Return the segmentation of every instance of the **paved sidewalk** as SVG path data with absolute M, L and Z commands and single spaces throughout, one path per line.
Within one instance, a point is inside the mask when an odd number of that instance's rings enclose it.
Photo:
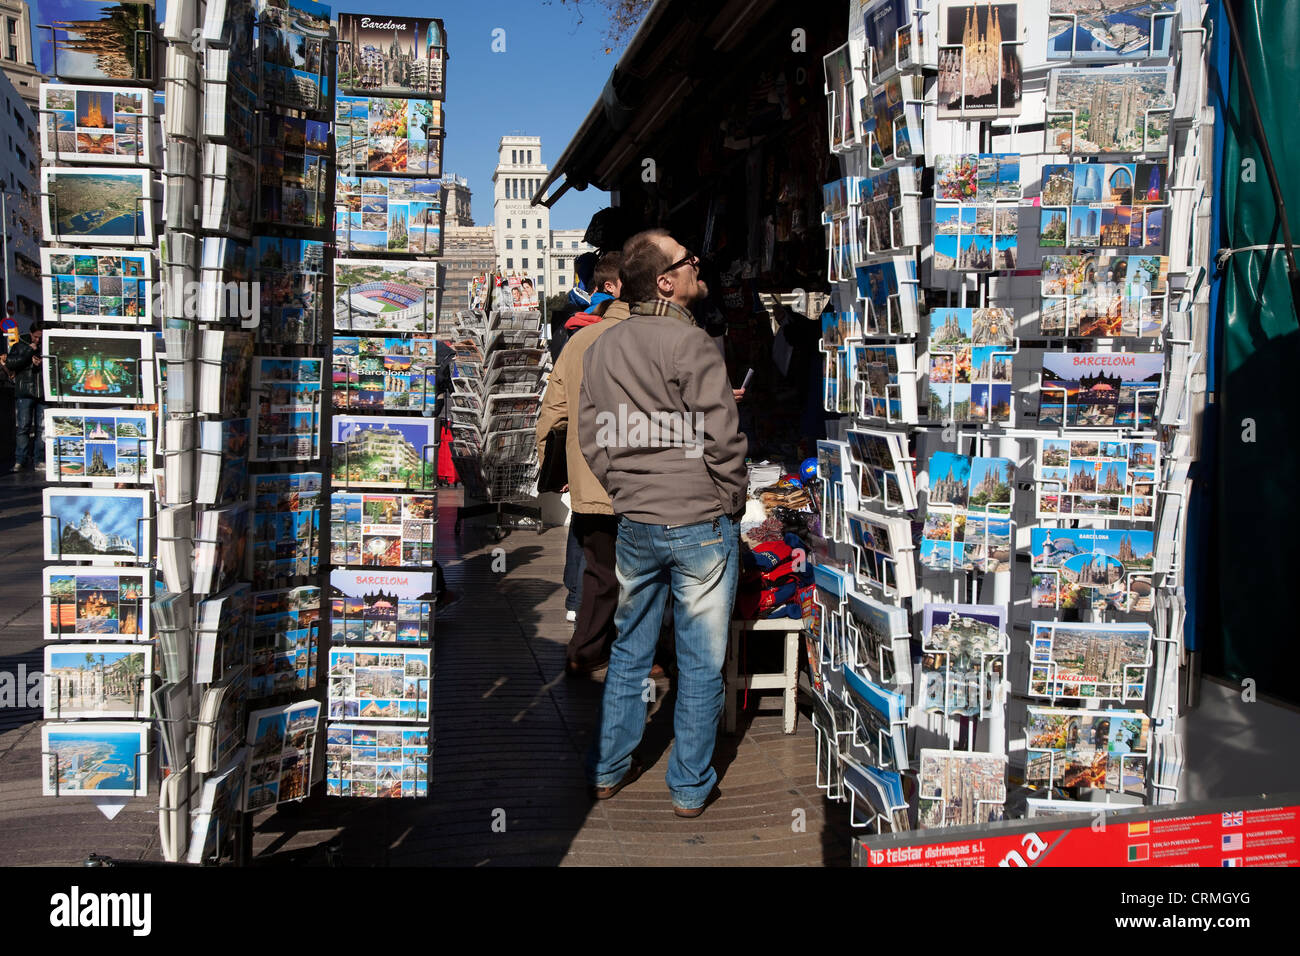
M 253 847 L 259 863 L 325 865 L 333 842 L 342 865 L 846 865 L 850 838 L 845 805 L 829 804 L 815 785 L 815 740 L 804 716 L 795 735 L 782 734 L 780 712 L 741 718 L 740 735 L 719 738 L 720 798 L 696 821 L 674 817 L 663 778 L 671 739 L 672 695 L 668 680 L 658 682 L 659 694 L 642 751 L 650 766 L 643 777 L 612 800 L 596 804 L 588 797 L 583 766 L 598 712 L 601 683 L 564 677 L 564 647 L 571 631 L 564 620 L 562 575 L 566 530 L 514 531 L 498 545 L 485 518 L 466 522 L 459 542 L 452 532 L 459 491 L 442 493 L 438 550 L 450 586 L 463 600 L 439 616 L 435 635 L 434 744 L 429 801 L 314 799 L 257 815 Z M 110 822 L 84 800 L 39 796 L 39 712 L 0 708 L 0 864 L 81 863 L 90 851 L 131 859 L 157 860 L 156 795 L 132 801 Z M 0 480 L 0 671 L 41 667 L 39 484 L 23 475 Z M 505 556 L 505 574 L 492 570 L 497 547 Z

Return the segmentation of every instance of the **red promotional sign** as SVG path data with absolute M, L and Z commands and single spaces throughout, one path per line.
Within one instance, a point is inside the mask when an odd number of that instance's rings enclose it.
M 909 834 L 910 840 L 892 845 L 888 838 L 868 838 L 857 845 L 857 864 L 871 867 L 942 866 L 1162 867 L 1167 866 L 1300 866 L 1300 805 L 1217 811 L 1188 816 L 1165 816 L 1154 819 L 1135 819 L 1133 814 L 1108 816 L 1104 827 L 1085 817 L 1067 824 L 1049 817 L 1038 818 L 1042 824 L 1035 829 L 1031 820 L 1016 826 L 1014 832 L 974 833 L 969 839 L 944 841 L 945 830 L 924 831 L 933 842 L 918 842 L 919 834 Z

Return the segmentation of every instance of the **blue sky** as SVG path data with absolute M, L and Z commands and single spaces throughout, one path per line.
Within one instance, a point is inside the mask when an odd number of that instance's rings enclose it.
M 582 25 L 575 9 L 556 0 L 462 0 L 432 5 L 422 0 L 381 0 L 373 6 L 353 0 L 330 4 L 331 12 L 437 17 L 444 20 L 448 43 L 444 170 L 467 178 L 473 194 L 473 215 L 477 225 L 491 225 L 492 173 L 496 165 L 497 144 L 502 134 L 541 136 L 543 162 L 554 164 L 596 101 L 622 48 L 605 55 L 604 14 L 598 2 L 586 2 Z M 593 213 L 608 204 L 608 194 L 590 188 L 581 193 L 571 189 L 552 209 L 551 228 L 585 228 Z M 67 0 L 32 0 L 33 23 L 49 23 L 48 16 L 69 5 Z M 505 52 L 493 52 L 494 29 L 505 29 Z M 48 32 L 33 30 L 35 47 L 48 42 Z M 166 0 L 158 0 L 159 19 L 163 16 Z

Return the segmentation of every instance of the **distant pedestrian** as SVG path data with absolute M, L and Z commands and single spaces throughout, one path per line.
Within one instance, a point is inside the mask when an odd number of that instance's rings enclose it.
M 43 421 L 45 410 L 41 353 L 42 325 L 38 317 L 32 323 L 29 335 L 18 339 L 3 358 L 4 367 L 15 387 L 16 407 L 16 442 L 14 471 L 19 471 L 30 465 L 41 469 L 44 465 Z M 33 444 L 32 437 L 34 431 L 36 437 Z

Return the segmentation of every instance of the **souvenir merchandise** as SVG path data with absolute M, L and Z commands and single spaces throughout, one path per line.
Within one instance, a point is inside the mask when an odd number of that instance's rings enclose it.
M 333 339 L 332 400 L 334 409 L 355 411 L 432 410 L 436 404 L 436 344 L 432 338 L 407 336 L 357 337 L 336 335 Z
M 938 156 L 936 164 L 934 222 L 934 252 L 933 267 L 935 271 L 985 272 L 1015 269 L 1017 264 L 1020 191 L 1020 156 L 1016 154 L 962 154 Z
M 822 492 L 821 497 L 823 521 L 823 533 L 835 541 L 845 541 L 847 535 L 845 519 L 849 486 L 845 480 L 845 454 L 848 448 L 844 443 L 819 439 L 817 446 L 818 477 L 821 482 Z
M 249 444 L 250 422 L 248 418 L 202 421 L 201 433 L 199 485 L 196 500 L 203 504 L 224 504 L 235 500 L 242 496 L 248 485 L 247 459 Z
M 442 267 L 437 262 L 407 261 L 396 262 L 335 258 L 334 263 L 334 329 L 339 332 L 385 332 L 400 333 L 437 331 L 443 281 Z
M 851 238 L 854 243 L 854 262 L 876 258 L 883 254 L 920 245 L 919 204 L 919 174 L 913 166 L 899 166 L 884 171 L 857 178 L 855 182 L 856 193 L 851 197 L 853 232 Z M 851 270 L 843 278 L 852 278 Z
M 957 455 L 947 452 L 937 452 L 931 456 L 928 465 L 929 484 L 926 517 L 920 549 L 920 561 L 923 566 L 938 571 L 970 570 L 992 573 L 1010 571 L 1012 558 L 1011 515 L 1015 463 L 1009 459 Z
M 1147 671 L 1152 662 L 1151 654 L 1152 629 L 1146 624 L 1083 624 L 1053 621 L 1032 623 L 1028 691 L 1031 696 L 1051 698 L 1079 698 L 1095 700 L 1142 701 L 1146 694 Z
M 217 860 L 224 852 L 224 842 L 232 838 L 232 828 L 222 826 L 222 822 L 229 820 L 242 804 L 245 779 L 244 755 L 241 754 L 220 772 L 206 778 L 199 798 L 198 810 L 194 813 L 185 863 L 196 865 Z
M 268 104 L 310 111 L 328 110 L 332 94 L 329 83 L 330 70 L 326 58 L 330 52 L 330 7 L 310 0 L 260 0 L 259 7 L 258 35 L 262 70 L 262 100 Z
M 44 716 L 48 719 L 109 717 L 147 719 L 151 717 L 152 661 L 153 648 L 148 645 L 58 643 L 45 647 L 44 670 Z
M 817 564 L 812 567 L 815 586 L 813 597 L 813 611 L 809 629 L 817 645 L 817 656 L 820 664 L 838 668 L 847 657 L 847 632 L 844 623 L 845 597 L 853 588 L 852 571 L 825 564 Z
M 442 20 L 419 17 L 395 16 L 374 16 L 340 12 L 337 17 L 339 46 L 338 83 L 340 91 L 443 99 L 445 94 L 444 66 L 446 55 L 446 43 Z
M 931 422 L 986 422 L 1008 424 L 1012 422 L 1013 357 L 1018 348 L 1014 333 L 1015 318 L 1011 310 L 1003 308 L 962 309 L 942 308 L 931 312 L 928 378 L 928 416 Z
M 261 316 L 258 332 L 259 341 L 287 344 L 317 343 L 321 336 L 322 285 L 325 277 L 325 250 L 322 242 L 311 240 L 259 236 L 256 240 L 256 273 Z
M 147 2 L 108 2 L 104 0 L 59 0 L 54 5 L 45 0 L 39 6 L 43 16 L 49 16 L 50 30 L 33 30 L 37 38 L 33 51 L 39 53 L 38 70 L 61 81 L 86 81 L 103 84 L 108 87 L 156 82 L 154 37 L 155 6 Z
M 869 81 L 875 83 L 899 70 L 920 64 L 923 33 L 915 28 L 914 20 L 918 17 L 917 0 L 870 0 L 862 5 L 862 17 L 865 29 L 866 55 Z
M 1019 45 L 1021 28 L 1019 4 L 1015 2 L 961 3 L 941 0 L 938 16 L 938 60 L 939 72 L 937 90 L 939 119 L 979 120 L 1018 115 L 1021 109 L 1022 83 L 1020 50 Z
M 1128 710 L 1080 710 L 1031 707 L 1027 708 L 1025 780 L 1028 784 L 1050 790 L 1057 788 L 1107 791 L 1145 797 L 1150 740 L 1150 718 L 1141 712 Z
M 335 565 L 358 565 L 368 567 L 429 567 L 434 560 L 436 497 L 432 495 L 408 494 L 354 494 L 334 492 L 331 497 L 331 563 Z
M 250 510 L 246 503 L 240 503 L 202 511 L 195 543 L 193 593 L 198 594 L 213 594 L 223 591 L 237 580 L 243 573 L 250 521 Z
M 253 637 L 250 649 L 250 665 L 248 683 L 249 696 L 255 699 L 290 690 L 308 690 L 316 685 L 319 645 L 320 594 L 318 586 L 302 586 L 293 588 L 261 592 L 253 594 Z
M 93 490 L 84 489 L 67 490 L 47 488 L 43 491 L 44 541 L 44 560 L 49 561 L 84 561 L 96 564 L 148 564 L 152 556 L 153 495 L 151 491 L 107 489 Z
M 303 461 L 320 457 L 320 405 L 322 378 L 322 359 L 295 359 L 255 356 L 252 388 L 257 401 L 249 460 L 254 461 Z
M 880 169 L 895 163 L 911 160 L 918 155 L 924 155 L 925 148 L 922 123 L 923 85 L 921 77 L 914 75 L 902 75 L 889 78 L 873 88 L 869 97 L 863 97 L 860 102 L 862 137 L 868 148 L 868 163 L 871 169 Z
M 330 648 L 329 657 L 329 719 L 427 722 L 429 717 L 429 699 L 432 681 L 430 650 L 366 648 Z
M 828 114 L 828 128 L 830 132 L 830 150 L 834 152 L 857 145 L 856 126 L 853 103 L 853 66 L 849 43 L 845 44 L 823 57 L 823 65 Z
M 1036 608 L 1075 609 L 1088 608 L 1148 612 L 1153 608 L 1153 532 L 1149 530 L 1113 530 L 1032 528 L 1031 535 L 1031 605 Z
M 894 257 L 892 261 L 887 260 L 856 267 L 854 271 L 858 298 L 862 312 L 861 328 L 857 335 L 845 336 L 915 334 L 917 330 L 918 307 L 916 285 L 916 267 L 914 261 L 906 257 Z M 855 314 L 851 311 L 846 314 L 856 321 Z
M 1010 642 L 1006 632 L 1007 611 L 1003 605 L 927 604 L 923 608 L 922 625 L 921 706 L 927 711 L 954 717 L 990 716 L 995 705 L 997 689 L 1005 678 L 1005 664 Z
M 908 802 L 902 776 L 898 773 L 860 764 L 851 757 L 846 755 L 841 757 L 843 764 L 843 785 L 854 795 L 863 799 L 876 814 L 878 825 L 888 828 L 895 832 L 904 832 L 912 829 L 908 812 Z M 851 811 L 856 825 L 868 825 L 873 822 L 862 810 L 858 808 L 855 801 Z
M 261 117 L 262 135 L 258 158 L 258 197 L 256 217 L 259 222 L 302 228 L 328 228 L 330 217 L 328 205 L 328 186 L 334 174 L 329 141 L 330 130 L 327 122 L 284 116 L 264 111 Z
M 1156 407 L 1163 381 L 1164 353 L 1056 352 L 1043 352 L 1038 424 L 1072 427 L 1149 428 L 1154 425 Z
M 1165 154 L 1169 148 L 1168 135 L 1173 109 L 1172 72 L 1166 67 L 1137 67 L 1125 65 L 1105 68 L 1055 68 L 1050 72 L 1047 105 L 1046 152 L 1079 155 L 1142 154 L 1154 157 Z
M 200 602 L 198 606 L 194 669 L 194 681 L 200 684 L 210 684 L 223 674 L 232 673 L 248 662 L 248 647 L 251 634 L 251 608 L 250 585 L 238 582 L 226 591 Z
M 274 580 L 315 574 L 319 567 L 320 549 L 320 472 L 297 474 L 261 474 L 252 476 L 253 516 L 253 546 L 250 558 L 250 576 L 261 585 Z
M 887 770 L 902 771 L 909 769 L 906 741 L 906 702 L 903 696 L 883 688 L 862 677 L 849 667 L 843 670 L 845 694 L 840 698 L 849 718 L 842 730 L 849 732 L 855 749 L 860 748 L 866 758 L 865 763 Z
M 840 383 L 840 402 L 845 412 L 853 411 L 861 418 L 881 418 L 893 423 L 897 422 L 916 423 L 917 415 L 914 345 L 909 344 L 887 345 L 858 345 L 848 345 L 843 351 L 844 358 Z
M 115 410 L 101 411 L 46 407 L 44 425 L 46 481 L 52 483 L 87 482 L 97 485 L 136 484 L 147 485 L 153 480 L 153 415 L 146 413 L 132 413 Z
M 1049 9 L 1047 59 L 1052 60 L 1100 61 L 1129 60 L 1168 57 L 1173 29 L 1176 4 L 1171 0 L 1157 0 L 1153 2 L 1099 3 L 1095 0 L 1051 0 Z
M 1125 163 L 1047 164 L 1043 170 L 1039 244 L 1041 248 L 1088 248 L 1159 252 L 1165 245 L 1170 209 L 1165 162 Z M 1105 282 L 1104 273 L 1097 273 L 1093 282 Z M 1115 261 L 1122 263 L 1125 257 L 1115 257 Z
M 44 636 L 46 640 L 103 639 L 146 641 L 151 639 L 151 616 L 149 609 L 152 579 L 145 571 L 110 570 L 100 572 L 72 566 L 47 566 L 43 569 L 44 583 Z
M 1042 267 L 1042 304 L 1039 316 L 1039 332 L 1044 336 L 1115 337 L 1156 338 L 1164 329 L 1168 304 L 1168 258 L 1163 256 L 1116 256 L 1086 254 L 1065 256 L 1045 255 Z
M 246 724 L 245 717 L 248 696 L 244 669 L 239 669 L 230 673 L 207 688 L 202 697 L 199 709 L 199 721 L 195 732 L 194 769 L 201 773 L 211 773 L 226 763 L 241 747 Z
M 866 429 L 849 429 L 846 434 L 859 502 L 877 504 L 881 507 L 913 511 L 917 506 L 915 486 L 905 436 L 899 433 Z
M 154 338 L 149 332 L 97 331 L 50 328 L 42 335 L 42 363 L 45 393 L 49 402 L 75 402 L 119 405 L 150 404 L 154 403 Z
M 383 573 L 337 569 L 330 574 L 331 596 L 331 641 L 336 644 L 352 643 L 427 644 L 431 637 L 434 585 L 433 576 L 430 572 L 387 571 Z
M 1037 517 L 1063 516 L 1123 518 L 1144 522 L 1155 521 L 1155 485 L 1160 466 L 1160 445 L 1154 441 L 1077 438 L 1038 438 L 1035 477 L 1037 484 Z
M 253 711 L 249 716 L 247 739 L 249 747 L 244 810 L 249 812 L 291 800 L 303 799 L 309 795 L 312 781 L 311 769 L 320 715 L 320 702 L 312 700 Z
M 202 229 L 225 233 L 246 240 L 251 230 L 255 209 L 257 170 L 253 163 L 228 145 L 208 143 L 204 150 Z
M 368 96 L 340 96 L 336 102 L 336 155 L 339 168 L 349 176 L 362 172 L 391 173 L 407 173 L 435 177 L 442 176 L 443 105 L 439 100 Z
M 851 204 L 856 201 L 858 177 L 841 179 L 823 186 L 823 224 L 827 227 L 828 279 L 833 281 L 853 277 L 853 234 L 849 217 Z
M 147 795 L 150 776 L 151 723 L 141 722 L 76 721 L 46 723 L 41 727 L 42 793 L 47 796 L 63 796 L 130 797 Z
M 335 415 L 332 420 L 332 481 L 339 488 L 370 487 L 427 490 L 437 486 L 436 452 L 440 422 L 432 418 L 370 417 Z
M 906 597 L 915 589 L 915 571 L 913 563 L 913 549 L 910 520 L 886 517 L 868 512 L 848 512 L 847 517 L 850 543 L 855 547 L 857 579 L 875 585 L 888 594 Z
M 149 170 L 100 169 L 88 167 L 48 166 L 41 169 L 41 207 L 44 241 L 56 244 L 111 244 L 149 246 L 154 243 L 153 183 Z
M 922 828 L 956 826 L 992 822 L 1005 818 L 1007 760 L 1006 755 L 923 749 L 920 755 L 919 784 L 919 823 Z
M 361 175 L 351 176 L 340 173 L 337 178 L 335 228 L 339 251 L 345 253 L 398 253 L 414 255 L 441 255 L 443 210 L 440 180 Z
M 45 315 L 50 322 L 142 325 L 153 319 L 154 282 L 154 256 L 149 252 L 126 253 L 95 249 L 73 250 L 41 248 L 41 257 Z
M 326 733 L 326 791 L 329 796 L 383 798 L 424 797 L 428 794 L 429 736 L 427 729 L 395 728 L 330 723 Z
M 912 684 L 910 646 L 910 629 L 907 611 L 903 608 L 883 603 L 863 594 L 850 591 L 847 596 L 848 600 L 844 620 L 847 627 L 849 654 L 845 664 L 882 685 Z

